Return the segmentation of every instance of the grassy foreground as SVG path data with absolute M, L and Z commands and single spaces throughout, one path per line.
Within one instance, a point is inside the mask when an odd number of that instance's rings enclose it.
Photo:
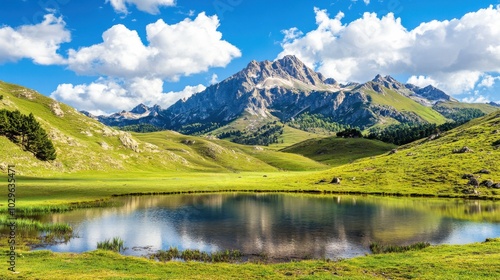
M 500 279 L 500 239 L 495 239 L 487 242 L 458 246 L 445 245 L 426 248 L 420 251 L 412 251 L 404 253 L 394 253 L 379 255 L 373 255 L 338 261 L 305 261 L 270 265 L 250 263 L 240 264 L 226 264 L 222 263 L 212 264 L 193 262 L 171 262 L 163 263 L 135 257 L 127 257 L 107 251 L 96 251 L 80 254 L 58 254 L 47 251 L 25 252 L 17 263 L 18 274 L 11 274 L 5 269 L 0 270 L 0 278 L 5 279 L 188 279 L 282 279 L 286 278 L 321 279 L 341 278 L 346 279 Z

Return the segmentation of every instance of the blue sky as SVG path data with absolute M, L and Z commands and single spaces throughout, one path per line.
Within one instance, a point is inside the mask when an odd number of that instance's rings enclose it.
M 26 86 L 80 109 L 98 113 L 108 113 L 131 108 L 141 102 L 152 105 L 157 103 L 166 108 L 180 98 L 185 98 L 211 84 L 224 79 L 244 68 L 252 60 L 274 60 L 286 54 L 296 55 L 308 65 L 327 76 L 343 82 L 351 81 L 364 82 L 378 74 L 391 75 L 403 82 L 411 82 L 420 86 L 433 84 L 460 100 L 471 102 L 500 101 L 500 1 L 352 0 L 301 0 L 297 1 L 229 0 L 194 1 L 180 0 L 3 0 L 0 6 L 0 80 Z

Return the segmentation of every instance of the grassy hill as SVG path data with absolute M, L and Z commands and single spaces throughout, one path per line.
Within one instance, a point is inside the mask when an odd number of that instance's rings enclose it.
M 500 183 L 500 130 L 500 112 L 498 111 L 484 117 L 473 120 L 466 124 L 442 134 L 439 138 L 433 140 L 423 139 L 398 148 L 396 153 L 388 153 L 372 158 L 368 158 L 323 172 L 313 176 L 308 179 L 310 183 L 317 182 L 321 180 L 331 181 L 332 177 L 342 177 L 341 185 L 332 188 L 344 191 L 385 193 L 420 194 L 451 196 L 468 194 L 488 196 L 500 196 L 500 189 L 480 187 L 476 190 L 479 194 L 473 194 L 474 188 L 468 185 L 469 179 L 463 179 L 465 174 L 473 174 L 479 181 L 490 180 L 496 183 Z M 463 153 L 453 152 L 466 147 L 471 151 Z M 490 173 L 480 175 L 479 171 L 485 169 Z
M 186 136 L 170 131 L 146 134 L 128 133 L 110 128 L 80 113 L 75 109 L 21 86 L 0 82 L 0 94 L 3 98 L 0 102 L 0 109 L 17 110 L 24 114 L 33 113 L 37 120 L 47 132 L 57 151 L 57 160 L 44 162 L 37 159 L 30 153 L 23 150 L 5 137 L 0 136 L 0 169 L 4 170 L 8 164 L 17 164 L 19 174 L 31 176 L 48 176 L 56 174 L 92 171 L 101 172 L 117 171 L 124 172 L 132 172 L 149 171 L 154 172 L 187 171 L 217 172 L 238 171 L 257 171 L 268 172 L 282 170 L 301 170 L 322 169 L 326 167 L 307 158 L 265 150 L 254 152 L 251 148 L 206 137 Z
M 361 158 L 364 158 L 379 155 L 390 151 L 396 147 L 395 145 L 389 144 L 379 141 L 370 140 L 362 138 L 349 138 L 327 137 L 328 138 L 310 139 L 280 150 L 289 153 L 299 154 L 319 162 L 333 166 L 337 166 L 349 163 Z
M 446 118 L 439 113 L 435 111 L 431 108 L 420 104 L 412 99 L 408 98 L 393 90 L 385 88 L 382 93 L 378 93 L 373 90 L 365 90 L 365 93 L 372 98 L 372 102 L 376 104 L 390 106 L 400 111 L 412 112 L 418 115 L 428 122 L 431 123 L 441 124 L 446 122 Z

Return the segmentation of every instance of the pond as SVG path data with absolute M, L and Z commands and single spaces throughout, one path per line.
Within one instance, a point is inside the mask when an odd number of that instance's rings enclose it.
M 278 259 L 313 257 L 318 258 L 345 258 L 369 253 L 369 244 L 374 241 L 384 244 L 405 245 L 422 241 L 434 244 L 458 244 L 479 242 L 491 237 L 500 237 L 500 203 L 488 201 L 452 200 L 409 198 L 322 195 L 224 193 L 220 194 L 154 196 L 124 197 L 116 198 L 119 206 L 104 208 L 84 209 L 41 217 L 41 221 L 70 223 L 77 235 L 68 242 L 42 247 L 56 252 L 82 252 L 96 249 L 97 242 L 120 236 L 125 242 L 125 255 L 147 255 L 161 249 L 165 250 L 172 246 L 180 250 L 197 249 L 207 252 L 221 251 L 227 249 L 237 249 L 246 254 L 261 254 Z

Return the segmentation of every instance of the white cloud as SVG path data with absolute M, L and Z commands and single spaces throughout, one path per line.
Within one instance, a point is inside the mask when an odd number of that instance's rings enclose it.
M 61 44 L 70 42 L 71 38 L 71 34 L 65 27 L 65 23 L 61 17 L 57 17 L 52 14 L 47 14 L 41 23 L 34 25 L 24 25 L 14 29 L 14 28 L 7 26 L 0 28 L 0 62 L 11 61 L 17 61 L 24 58 L 32 59 L 35 63 L 44 65 L 61 64 L 65 64 L 65 59 L 57 53 Z
M 341 23 L 344 14 L 340 13 L 331 19 L 326 10 L 315 9 L 317 28 L 304 34 L 295 27 L 284 32 L 283 50 L 278 57 L 290 54 L 296 55 L 307 64 L 328 76 L 343 82 L 352 81 L 363 82 L 372 78 L 377 74 L 407 75 L 418 82 L 432 81 L 452 95 L 472 90 L 485 73 L 500 73 L 500 6 L 490 7 L 466 14 L 462 18 L 445 21 L 433 21 L 424 23 L 412 30 L 408 30 L 402 25 L 401 20 L 390 13 L 380 18 L 375 13 L 365 13 L 363 17 L 347 24 Z
M 173 92 L 163 93 L 163 82 L 159 79 L 153 79 L 135 78 L 128 80 L 99 78 L 96 82 L 89 84 L 74 85 L 70 84 L 60 84 L 55 91 L 51 93 L 51 97 L 57 100 L 78 108 L 80 110 L 85 110 L 95 114 L 112 113 L 124 110 L 129 110 L 141 103 L 151 106 L 157 104 L 163 108 L 167 108 L 182 98 L 187 98 L 196 93 L 204 90 L 205 86 L 201 85 L 195 86 L 188 86 L 179 92 Z
M 209 84 L 212 85 L 218 83 L 218 75 L 214 73 L 215 74 L 212 74 Z
M 138 10 L 146 12 L 152 14 L 157 14 L 160 12 L 159 9 L 161 7 L 176 6 L 176 0 L 105 0 L 110 3 L 115 11 L 121 13 L 127 14 L 128 12 L 127 5 L 135 5 Z
M 147 25 L 146 30 L 148 45 L 143 44 L 137 32 L 129 29 L 123 25 L 115 25 L 103 33 L 103 42 L 92 46 L 69 51 L 69 68 L 79 74 L 134 78 L 143 77 L 176 80 L 180 77 L 207 71 L 211 67 L 224 67 L 234 58 L 241 56 L 240 50 L 228 42 L 222 39 L 222 33 L 217 30 L 219 23 L 217 16 L 208 17 L 204 13 L 200 13 L 194 20 L 186 19 L 176 24 L 168 25 L 161 19 L 154 23 Z
M 411 76 L 406 82 L 423 88 L 428 86 L 431 85 L 435 87 L 437 87 L 439 86 L 437 82 L 431 78 L 430 77 L 419 75 L 421 76 Z
M 481 95 L 477 95 L 479 96 L 475 96 L 467 97 L 462 99 L 462 102 L 471 103 L 488 103 L 490 102 L 489 99 Z
M 494 77 L 490 75 L 487 74 L 483 76 L 481 82 L 479 84 L 480 87 L 484 87 L 489 88 L 493 87 L 493 86 L 496 82 L 496 80 L 500 79 L 500 77 Z
M 363 2 L 367 5 L 371 4 L 370 3 L 370 0 L 363 0 Z

